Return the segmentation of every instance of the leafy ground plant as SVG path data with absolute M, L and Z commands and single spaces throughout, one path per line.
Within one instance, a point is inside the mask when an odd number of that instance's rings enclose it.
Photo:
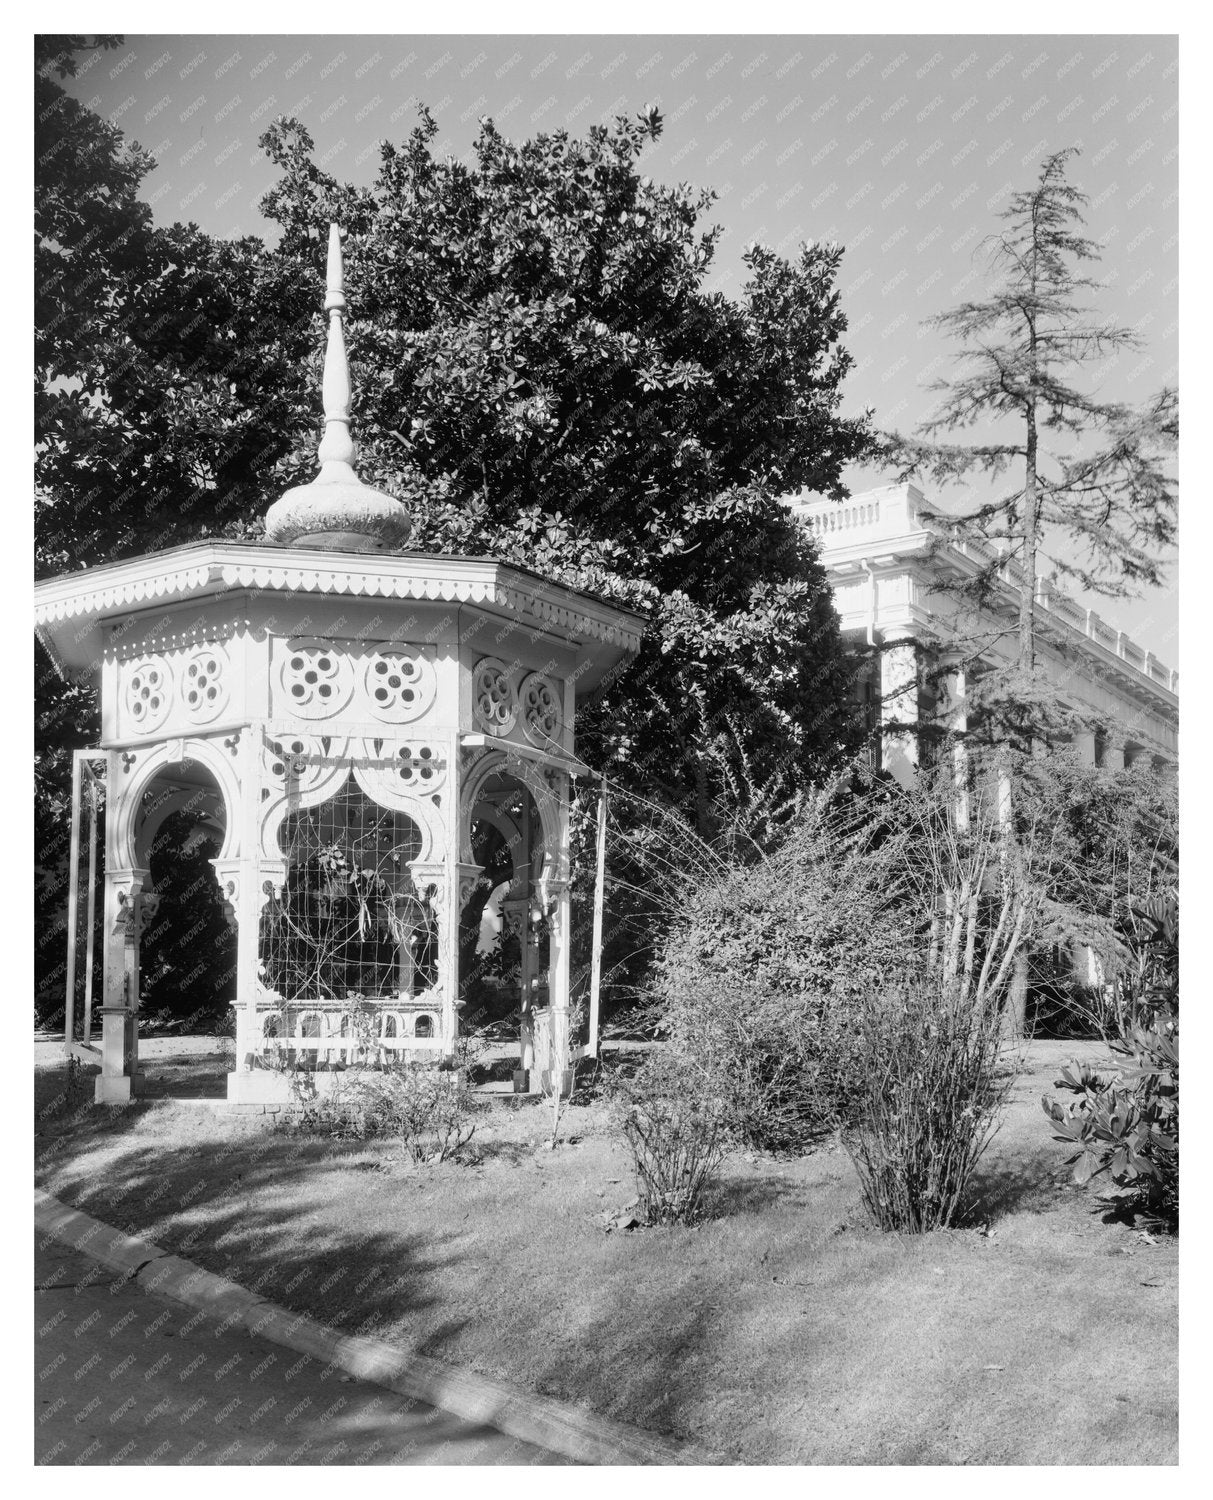
M 1078 1096 L 1065 1105 L 1045 1094 L 1041 1104 L 1055 1127 L 1055 1138 L 1078 1147 L 1070 1159 L 1076 1183 L 1085 1183 L 1106 1172 L 1115 1186 L 1111 1195 L 1127 1210 L 1147 1213 L 1173 1222 L 1178 1218 L 1179 1114 L 1178 907 L 1174 894 L 1151 899 L 1137 914 L 1133 974 L 1136 980 L 1131 1011 L 1141 1017 L 1124 1022 L 1119 1038 L 1108 1043 L 1125 1065 L 1103 1073 L 1084 1062 L 1069 1062 L 1054 1086 Z
M 307 1100 L 297 1123 L 303 1131 L 350 1139 L 393 1138 L 414 1162 L 439 1162 L 454 1158 L 471 1141 L 476 1129 L 476 1116 L 483 1108 L 461 1069 L 448 1071 L 428 1064 L 378 1071 L 359 1071 L 335 1083 L 332 1090 Z

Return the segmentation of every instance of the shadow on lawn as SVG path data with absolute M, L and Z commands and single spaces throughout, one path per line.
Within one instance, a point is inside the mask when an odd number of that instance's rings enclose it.
M 1017 1161 L 1012 1165 L 980 1165 L 967 1186 L 954 1227 L 967 1229 L 1018 1212 L 1041 1214 L 1055 1207 L 1056 1197 L 1054 1175 L 1058 1166 L 1056 1155 L 1042 1149 L 1025 1160 Z
M 791 1181 L 785 1176 L 771 1174 L 745 1179 L 725 1179 L 713 1188 L 706 1204 L 707 1217 L 731 1217 L 761 1213 L 776 1205 L 794 1210 L 812 1209 L 820 1199 L 820 1189 L 806 1183 Z
M 65 1087 L 65 1066 L 36 1071 L 36 1162 L 41 1183 L 61 1200 L 239 1283 L 270 1300 L 348 1332 L 382 1336 L 440 1360 L 467 1360 L 467 1336 L 476 1318 L 442 1305 L 450 1295 L 450 1274 L 474 1273 L 485 1246 L 468 1253 L 461 1226 L 406 1229 L 403 1207 L 409 1195 L 433 1186 L 429 1170 L 392 1169 L 370 1184 L 362 1173 L 382 1169 L 384 1158 L 361 1143 L 320 1139 L 283 1128 L 267 1129 L 260 1116 L 243 1123 L 166 1102 L 138 1102 L 124 1109 L 91 1106 L 93 1069 L 84 1081 L 89 1102 L 65 1116 L 44 1113 Z M 538 1392 L 618 1412 L 656 1431 L 692 1435 L 680 1416 L 710 1378 L 710 1365 L 693 1363 L 673 1382 L 652 1359 L 627 1359 L 622 1393 L 618 1365 L 601 1385 L 596 1341 L 618 1342 L 626 1327 L 615 1307 L 584 1319 L 570 1303 L 567 1322 L 531 1368 L 529 1381 Z M 654 1328 L 679 1363 L 716 1344 L 719 1314 L 673 1287 L 648 1293 Z M 755 1210 L 777 1193 L 774 1180 L 747 1184 L 731 1201 Z M 342 1197 L 343 1212 L 312 1216 L 309 1205 L 337 1197 L 342 1179 L 366 1184 L 365 1190 Z M 489 1153 L 502 1161 L 535 1159 L 533 1143 L 502 1141 Z M 424 1313 L 425 1336 L 410 1339 L 408 1315 Z M 501 1288 L 507 1300 L 532 1294 Z
M 435 1302 L 428 1285 L 431 1274 L 452 1263 L 452 1232 L 403 1233 L 393 1210 L 393 1196 L 409 1191 L 410 1175 L 392 1173 L 381 1189 L 352 1201 L 349 1213 L 330 1217 L 322 1226 L 309 1216 L 309 1200 L 336 1190 L 336 1175 L 380 1168 L 362 1145 L 303 1136 L 289 1130 L 260 1128 L 224 1138 L 209 1115 L 192 1115 L 186 1106 L 161 1116 L 164 1125 L 154 1151 L 135 1132 L 162 1104 L 140 1102 L 123 1109 L 95 1109 L 88 1103 L 70 1115 L 36 1119 L 35 1159 L 46 1188 L 66 1202 L 132 1234 L 139 1234 L 294 1311 L 306 1312 L 345 1331 L 369 1334 Z M 38 1069 L 36 1095 L 44 1109 L 62 1090 L 67 1069 Z

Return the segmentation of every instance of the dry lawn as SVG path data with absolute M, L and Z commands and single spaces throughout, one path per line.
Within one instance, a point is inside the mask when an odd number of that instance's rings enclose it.
M 596 1216 L 634 1197 L 627 1157 L 600 1105 L 571 1108 L 556 1152 L 544 1150 L 540 1108 L 497 1099 L 475 1135 L 479 1164 L 412 1167 L 387 1145 L 351 1146 L 285 1131 L 260 1117 L 224 1117 L 196 1103 L 162 1101 L 36 1120 L 36 1181 L 66 1201 L 337 1327 L 361 1330 L 642 1426 L 693 1439 L 728 1462 L 818 1464 L 1175 1464 L 1177 1447 L 1177 1245 L 1104 1220 L 1092 1193 L 1072 1187 L 1038 1101 L 1074 1044 L 1036 1043 L 982 1171 L 966 1228 L 919 1238 L 888 1235 L 869 1226 L 848 1157 L 836 1148 L 796 1161 L 730 1159 L 713 1219 L 699 1227 L 605 1233 Z M 226 1065 L 200 1042 L 152 1043 L 161 1076 L 206 1081 Z M 36 1108 L 62 1090 L 65 1067 L 48 1046 L 36 1072 Z

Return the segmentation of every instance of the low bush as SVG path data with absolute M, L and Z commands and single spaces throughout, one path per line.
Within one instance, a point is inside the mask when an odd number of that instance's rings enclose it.
M 713 1093 L 709 1079 L 686 1056 L 665 1048 L 649 1056 L 630 1078 L 617 1075 L 613 1082 L 613 1097 L 623 1135 L 632 1155 L 642 1216 L 647 1223 L 693 1223 L 702 1215 L 708 1190 L 714 1182 L 731 1134 L 728 1104 Z
M 864 1200 L 877 1223 L 885 1229 L 922 1234 L 953 1223 L 972 1173 L 996 1129 L 998 1117 L 1016 1072 L 1004 1048 L 1004 1027 L 998 1004 L 966 996 L 960 988 L 929 977 L 894 992 L 869 995 L 855 1040 L 855 1052 L 864 1087 L 843 1126 L 841 1135 L 858 1173 Z
M 305 1131 L 351 1139 L 393 1139 L 415 1162 L 444 1161 L 453 1157 L 472 1140 L 475 1130 L 475 1117 L 486 1106 L 476 1097 L 463 1070 L 445 1071 L 427 1063 L 380 1071 L 358 1070 L 337 1079 L 331 1091 L 307 1098 L 296 1125 Z

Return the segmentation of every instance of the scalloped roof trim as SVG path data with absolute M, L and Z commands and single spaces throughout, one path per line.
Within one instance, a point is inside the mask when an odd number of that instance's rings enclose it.
M 212 561 L 179 567 L 155 576 L 133 576 L 119 583 L 89 588 L 86 583 L 89 570 L 45 580 L 35 586 L 35 624 L 40 625 L 99 616 L 145 602 L 187 598 L 218 582 L 228 588 L 250 588 L 360 597 L 389 597 L 465 603 L 489 603 L 563 627 L 578 635 L 638 649 L 641 618 L 602 600 L 597 611 L 578 609 L 518 584 L 518 574 L 504 581 L 497 573 L 509 564 L 485 563 L 472 566 L 492 568 L 492 574 L 459 578 L 394 573 L 371 567 L 332 568 L 216 558 Z M 554 584 L 545 586 L 568 595 L 573 591 Z M 82 586 L 66 591 L 77 579 Z

